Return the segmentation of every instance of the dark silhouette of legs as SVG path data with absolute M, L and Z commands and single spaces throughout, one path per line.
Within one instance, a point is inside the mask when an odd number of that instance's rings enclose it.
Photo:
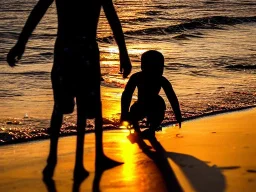
M 165 112 L 165 110 L 159 110 L 153 109 L 147 118 L 149 125 L 150 125 L 148 129 L 144 130 L 142 133 L 142 137 L 147 138 L 155 137 L 155 131 L 159 131 L 162 130 L 161 124 L 164 118 Z
M 95 131 L 96 147 L 95 145 L 96 149 L 96 162 L 98 159 L 97 157 L 101 157 L 102 156 L 104 152 L 103 151 L 103 132 L 102 127 L 103 123 L 102 116 L 102 111 L 101 102 L 100 100 L 100 104 L 99 104 L 96 116 L 95 121 Z
M 144 107 L 137 102 L 136 102 L 131 106 L 130 110 L 129 115 L 129 117 L 134 129 L 137 133 L 140 133 L 141 131 L 139 125 L 139 123 L 138 122 L 144 118 L 146 116 L 145 113 Z
M 75 164 L 74 173 L 74 180 L 83 180 L 89 175 L 88 171 L 85 170 L 83 163 L 84 145 L 84 139 L 86 123 L 86 115 L 83 103 L 82 104 L 83 98 L 77 97 L 77 133 L 76 152 Z
M 58 111 L 55 105 L 54 107 L 51 119 L 50 130 L 50 150 L 49 155 L 47 160 L 47 164 L 43 171 L 43 175 L 44 179 L 48 178 L 52 178 L 56 164 L 57 164 L 57 152 L 59 133 L 62 124 L 63 118 L 63 114 Z
M 147 112 L 147 119 L 150 125 L 150 129 L 157 131 L 157 130 L 161 124 L 164 118 L 165 114 L 166 106 L 164 101 L 162 97 L 158 95 L 155 99 L 154 98 L 152 104 L 149 108 Z
M 96 152 L 95 169 L 95 177 L 93 183 L 93 191 L 97 192 L 101 191 L 99 189 L 99 185 L 102 174 L 104 170 L 109 169 L 122 164 L 124 163 L 118 162 L 109 158 L 104 154 L 103 147 L 103 133 L 102 126 L 103 122 L 102 117 L 102 113 L 101 102 L 98 102 L 100 103 L 94 107 L 98 108 L 94 111 L 96 111 L 95 126 L 95 148 Z M 80 188 L 80 186 L 83 181 L 89 174 L 85 169 L 83 165 L 84 138 L 86 122 L 86 118 L 88 114 L 89 113 L 82 108 L 84 107 L 78 107 L 80 106 L 84 106 L 83 101 L 84 100 L 78 98 L 77 101 L 77 107 L 78 105 L 77 112 L 78 119 L 77 124 L 77 138 L 76 159 L 74 173 L 74 180 L 72 192 L 78 192 Z
M 162 97 L 160 96 L 155 97 L 157 98 L 152 99 L 152 103 L 146 110 L 147 123 L 149 124 L 149 128 L 143 131 L 141 135 L 144 138 L 150 138 L 155 137 L 155 131 L 160 131 L 161 129 L 161 124 L 164 119 L 166 106 L 165 107 L 165 103 Z
M 150 99 L 151 103 L 143 104 L 139 102 L 136 102 L 131 106 L 129 114 L 129 119 L 131 122 L 133 126 L 135 131 L 139 133 L 141 132 L 140 129 L 138 122 L 144 118 L 146 117 L 147 119 L 147 126 L 150 125 L 149 129 L 143 131 L 141 134 L 142 137 L 154 136 L 155 132 L 156 131 L 161 130 L 160 127 L 165 115 L 165 110 L 166 108 L 165 103 L 162 97 L 158 95 L 157 97 L 154 97 Z
M 102 110 L 101 101 L 99 101 L 99 105 L 97 106 L 98 108 L 95 120 L 95 129 L 96 147 L 96 157 L 95 166 L 96 172 L 100 172 L 114 167 L 120 165 L 124 163 L 120 162 L 113 160 L 109 158 L 104 154 L 103 147 L 103 138 L 102 136 L 103 132 L 102 127 L 103 123 L 102 116 Z
M 83 163 L 84 145 L 84 138 L 85 132 L 86 122 L 88 111 L 86 111 L 84 103 L 84 98 L 80 97 L 77 97 L 77 134 L 76 151 L 76 155 L 74 173 L 74 179 L 78 184 L 85 179 L 89 175 L 88 171 L 84 167 Z M 59 112 L 59 111 L 55 105 L 54 109 L 52 114 L 50 132 L 50 150 L 49 155 L 47 160 L 47 164 L 43 171 L 43 179 L 48 180 L 52 178 L 54 173 L 55 168 L 57 163 L 57 152 L 59 133 L 62 124 L 63 118 L 63 113 Z M 103 135 L 102 124 L 103 124 L 101 103 L 99 100 L 99 104 L 94 107 L 98 108 L 95 120 L 95 128 L 96 150 L 96 159 L 95 164 L 96 170 L 101 171 L 112 168 L 119 165 L 123 164 L 122 162 L 118 162 L 109 158 L 104 154 L 103 147 L 103 140 L 102 133 Z

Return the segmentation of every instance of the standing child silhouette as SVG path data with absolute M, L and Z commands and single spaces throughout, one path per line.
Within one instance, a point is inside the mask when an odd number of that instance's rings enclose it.
M 97 27 L 99 19 L 101 7 L 102 7 L 109 22 L 119 49 L 120 65 L 120 69 L 123 74 L 123 77 L 127 77 L 131 71 L 131 65 L 127 51 L 121 24 L 114 8 L 112 0 L 78 0 L 74 1 L 66 0 L 55 0 L 56 4 L 58 20 L 58 29 L 54 52 L 54 61 L 51 76 L 54 99 L 54 105 L 51 119 L 50 132 L 50 150 L 46 166 L 43 171 L 44 179 L 48 178 L 52 178 L 57 161 L 57 148 L 59 133 L 63 119 L 63 114 L 72 113 L 75 105 L 74 98 L 76 98 L 77 112 L 77 133 L 76 156 L 74 172 L 74 179 L 82 179 L 88 176 L 88 172 L 85 169 L 83 163 L 84 139 L 86 119 L 91 118 L 95 118 L 96 150 L 96 159 L 95 164 L 97 169 L 103 170 L 118 165 L 119 163 L 109 158 L 104 154 L 102 140 L 102 110 L 100 94 L 100 81 L 101 77 L 100 73 L 99 50 L 96 40 L 97 34 Z M 14 67 L 16 63 L 22 56 L 25 50 L 26 43 L 39 22 L 53 2 L 53 0 L 39 0 L 30 14 L 16 44 L 10 51 L 7 57 L 7 61 L 10 66 Z
M 142 136 L 149 137 L 154 136 L 156 130 L 161 129 L 160 125 L 164 118 L 166 106 L 164 100 L 159 94 L 161 88 L 163 88 L 172 107 L 177 121 L 178 121 L 180 128 L 182 119 L 178 100 L 170 82 L 163 76 L 164 64 L 164 56 L 158 51 L 151 50 L 142 54 L 141 61 L 141 71 L 133 74 L 128 81 L 124 91 L 122 95 L 121 104 L 121 121 L 130 121 L 132 124 L 136 132 L 141 134 Z M 138 121 L 142 119 L 146 117 L 150 128 L 141 133 Z M 136 87 L 138 88 L 138 100 L 130 107 L 130 105 L 133 93 Z

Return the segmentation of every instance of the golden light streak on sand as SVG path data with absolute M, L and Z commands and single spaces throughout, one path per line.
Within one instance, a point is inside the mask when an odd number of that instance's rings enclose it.
M 137 178 L 135 175 L 136 175 L 136 164 L 134 163 L 136 160 L 136 156 L 133 155 L 136 151 L 137 150 L 136 145 L 132 145 L 130 142 L 126 142 L 129 141 L 125 138 L 120 141 L 122 142 L 119 142 L 119 147 L 123 149 L 121 152 L 120 156 L 125 160 L 125 164 L 122 166 L 121 177 L 122 177 L 128 182 L 134 183 Z M 128 136 L 128 133 L 127 134 Z

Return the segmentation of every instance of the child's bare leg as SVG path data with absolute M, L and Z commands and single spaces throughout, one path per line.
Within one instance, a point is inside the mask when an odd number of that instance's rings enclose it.
M 157 131 L 161 130 L 161 124 L 164 119 L 165 113 L 165 109 L 160 109 L 156 110 L 156 109 L 149 115 L 148 119 L 150 124 L 150 129 L 153 131 Z
M 77 134 L 76 151 L 76 155 L 74 173 L 74 180 L 82 180 L 86 178 L 89 174 L 88 171 L 85 170 L 83 163 L 84 145 L 84 139 L 86 123 L 86 117 L 85 110 L 82 106 L 80 102 L 79 98 L 77 98 Z
M 140 120 L 144 118 L 144 112 L 145 114 L 143 107 L 140 103 L 136 102 L 131 106 L 129 114 L 129 118 L 132 124 L 135 131 L 135 132 L 140 133 L 141 133 L 140 127 L 139 126 L 139 122 L 138 124 L 139 120 Z
M 161 124 L 164 119 L 166 106 L 165 107 L 165 103 L 162 97 L 160 96 L 158 96 L 154 102 L 152 102 L 153 104 L 148 112 L 147 119 L 150 124 L 149 130 L 147 132 L 152 135 L 155 135 L 155 131 L 157 131 L 161 130 Z
M 122 164 L 124 163 L 118 162 L 109 158 L 104 154 L 103 147 L 103 140 L 102 136 L 103 132 L 102 127 L 103 123 L 102 118 L 102 112 L 101 101 L 100 104 L 98 107 L 97 114 L 95 120 L 95 129 L 96 147 L 96 156 L 95 167 L 96 171 L 102 171 Z
M 63 118 L 63 114 L 57 110 L 55 106 L 54 107 L 51 119 L 50 130 L 50 150 L 49 155 L 47 160 L 47 164 L 43 171 L 43 175 L 44 179 L 51 178 L 53 177 L 55 167 L 57 163 L 57 151 L 58 143 L 59 133 L 62 123 Z
M 155 131 L 160 131 L 161 129 L 161 124 L 164 118 L 165 112 L 165 110 L 164 109 L 160 110 L 154 109 L 149 115 L 147 118 L 148 121 L 150 125 L 149 129 L 147 129 L 144 131 L 143 132 L 144 137 L 154 137 L 155 135 Z

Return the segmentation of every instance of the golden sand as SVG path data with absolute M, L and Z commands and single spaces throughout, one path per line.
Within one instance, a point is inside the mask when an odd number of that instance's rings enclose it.
M 124 130 L 104 132 L 104 148 L 107 155 L 117 160 L 125 162 L 124 164 L 106 171 L 101 175 L 95 175 L 94 160 L 95 159 L 94 140 L 94 134 L 87 134 L 85 141 L 85 159 L 84 163 L 86 168 L 90 173 L 89 177 L 83 181 L 80 185 L 73 186 L 73 182 L 72 178 L 73 172 L 75 152 L 75 136 L 61 138 L 59 142 L 59 160 L 54 176 L 55 186 L 57 191 L 71 191 L 74 186 L 75 190 L 86 191 L 149 191 L 170 191 L 176 185 L 180 185 L 184 191 L 215 192 L 228 191 L 232 192 L 247 191 L 245 192 L 255 191 L 256 187 L 256 108 L 248 110 L 218 115 L 199 119 L 183 123 L 182 129 L 175 127 L 164 128 L 162 132 L 157 132 L 156 137 L 165 151 L 159 151 L 159 148 L 153 149 L 145 148 L 142 150 L 136 143 L 132 144 L 127 138 L 128 132 Z M 41 172 L 45 164 L 48 151 L 49 140 L 32 142 L 22 144 L 10 145 L 0 147 L 1 152 L 0 161 L 0 191 L 47 191 L 47 186 L 41 180 Z M 150 145 L 149 141 L 145 141 L 147 145 Z

